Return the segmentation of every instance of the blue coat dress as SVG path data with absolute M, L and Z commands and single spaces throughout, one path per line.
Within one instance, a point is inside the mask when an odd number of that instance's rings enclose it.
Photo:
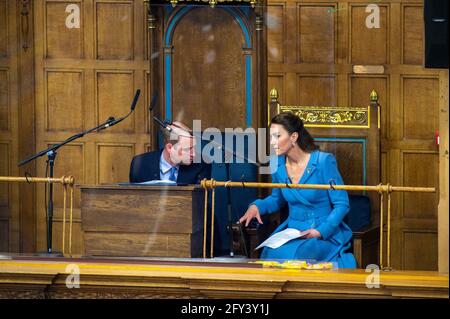
M 342 221 L 349 210 L 349 201 L 347 192 L 342 190 L 294 189 L 285 188 L 279 189 L 274 188 L 271 195 L 263 199 L 256 200 L 253 204 L 257 206 L 261 215 L 273 213 L 277 211 L 287 203 L 289 210 L 289 217 L 273 232 L 276 233 L 287 228 L 294 228 L 302 231 L 313 228 L 318 230 L 321 234 L 321 238 L 303 239 L 294 239 L 275 249 L 264 247 L 260 259 L 310 259 L 318 261 L 337 262 L 339 268 L 356 268 L 356 262 L 353 254 L 348 252 L 351 245 L 352 230 Z M 319 151 L 313 151 L 305 170 L 298 184 L 328 184 L 333 183 L 342 185 L 343 181 L 338 170 L 335 158 L 332 154 Z M 272 183 L 291 183 L 286 170 L 286 160 L 284 155 L 279 156 L 276 171 L 272 175 Z

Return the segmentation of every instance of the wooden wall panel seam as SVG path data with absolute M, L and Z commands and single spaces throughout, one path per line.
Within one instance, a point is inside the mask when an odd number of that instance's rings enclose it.
M 8 132 L 6 133 L 12 134 L 11 127 L 12 118 L 11 113 L 12 113 L 11 104 L 11 94 L 10 77 L 11 67 L 0 67 L 0 72 L 5 72 L 6 78 L 6 87 L 7 99 L 6 103 L 7 123 L 6 130 L 0 130 L 1 135 L 2 134 Z
M 404 64 L 405 36 L 405 8 L 410 7 L 418 7 L 423 8 L 423 7 L 422 3 L 402 3 L 400 4 L 401 8 L 401 14 L 400 18 L 401 24 L 401 30 L 400 35 L 401 39 L 400 44 L 400 64 Z

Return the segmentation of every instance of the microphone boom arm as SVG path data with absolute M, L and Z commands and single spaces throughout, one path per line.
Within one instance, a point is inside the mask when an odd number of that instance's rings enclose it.
M 68 138 L 62 142 L 54 145 L 28 158 L 23 160 L 18 163 L 18 167 L 26 164 L 38 157 L 45 155 L 49 152 L 54 151 L 58 149 L 64 145 L 84 136 L 85 135 L 90 133 L 96 130 L 100 130 L 106 128 L 108 124 L 112 122 L 111 118 L 108 119 L 108 120 L 94 128 L 88 130 L 84 132 L 78 133 Z
M 19 162 L 18 165 L 19 166 L 25 165 L 31 161 L 52 151 L 54 151 L 66 144 L 84 136 L 95 131 L 99 131 L 105 129 L 118 123 L 122 121 L 128 117 L 133 112 L 140 94 L 140 89 L 138 89 L 135 95 L 132 103 L 130 112 L 125 116 L 117 120 L 113 117 L 109 117 L 105 122 L 93 128 L 80 133 L 78 133 L 68 138 L 62 142 L 54 145 L 30 157 Z

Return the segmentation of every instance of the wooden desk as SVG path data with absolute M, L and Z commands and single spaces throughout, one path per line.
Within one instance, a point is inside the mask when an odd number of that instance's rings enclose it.
M 369 226 L 357 231 L 353 231 L 353 251 L 355 258 L 357 262 L 357 267 L 362 268 L 366 268 L 370 264 L 379 264 L 379 240 L 380 226 Z
M 152 186 L 82 185 L 81 190 L 81 220 L 85 246 L 84 253 L 89 256 L 117 256 L 198 257 L 202 256 L 203 234 L 203 206 L 204 194 L 202 189 L 197 186 Z

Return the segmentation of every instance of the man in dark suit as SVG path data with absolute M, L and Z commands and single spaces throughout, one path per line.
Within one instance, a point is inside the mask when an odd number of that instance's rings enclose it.
M 201 154 L 195 154 L 196 140 L 187 126 L 179 122 L 174 122 L 168 126 L 172 129 L 170 133 L 168 129 L 163 131 L 164 139 L 164 146 L 163 150 L 150 152 L 138 155 L 134 157 L 131 163 L 129 179 L 131 183 L 139 183 L 154 180 L 168 180 L 176 182 L 178 184 L 199 184 L 202 179 L 211 177 L 211 165 L 203 163 L 193 163 L 195 157 Z

